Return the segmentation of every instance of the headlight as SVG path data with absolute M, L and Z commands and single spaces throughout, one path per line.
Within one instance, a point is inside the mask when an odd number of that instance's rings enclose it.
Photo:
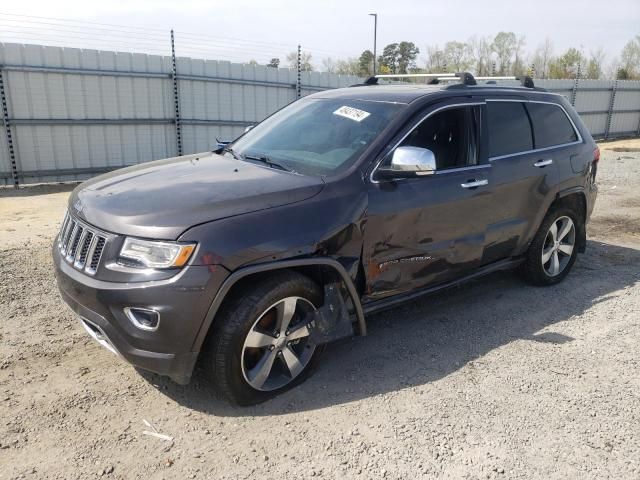
M 192 243 L 163 242 L 159 241 L 150 241 L 127 237 L 121 249 L 119 256 L 129 266 L 153 268 L 162 268 L 181 267 L 186 264 L 194 250 L 196 245 Z

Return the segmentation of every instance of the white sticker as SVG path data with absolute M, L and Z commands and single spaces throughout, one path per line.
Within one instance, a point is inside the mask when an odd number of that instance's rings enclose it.
M 370 115 L 370 113 L 359 109 L 347 106 L 343 106 L 333 112 L 333 114 L 348 118 L 357 122 L 360 122 L 366 118 Z

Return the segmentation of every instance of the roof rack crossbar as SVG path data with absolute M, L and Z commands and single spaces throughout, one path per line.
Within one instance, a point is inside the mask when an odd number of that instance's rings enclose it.
M 477 81 L 478 80 L 517 80 L 517 77 L 513 76 L 477 76 L 479 77 L 475 77 Z
M 414 78 L 425 77 L 429 78 L 444 77 L 449 77 L 453 78 L 457 75 L 454 73 L 448 73 L 426 73 L 404 74 L 381 74 L 375 75 L 375 78 Z
M 477 85 L 477 80 L 495 84 L 497 80 L 516 80 L 520 81 L 521 85 L 526 88 L 535 88 L 533 79 L 529 76 L 482 76 L 474 77 L 471 73 L 467 72 L 449 73 L 445 72 L 443 73 L 425 73 L 403 74 L 380 74 L 372 76 L 365 80 L 364 85 L 374 85 L 378 84 L 378 79 L 383 78 L 430 78 L 430 84 L 437 84 L 440 82 L 458 81 L 462 84 L 458 86 L 473 86 Z M 447 88 L 454 88 L 454 85 Z

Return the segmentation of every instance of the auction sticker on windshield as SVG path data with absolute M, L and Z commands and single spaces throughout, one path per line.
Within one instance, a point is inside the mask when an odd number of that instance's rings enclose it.
M 353 107 L 345 106 L 340 107 L 340 108 L 333 112 L 336 115 L 344 117 L 355 121 L 360 122 L 366 118 L 370 115 L 370 113 Z

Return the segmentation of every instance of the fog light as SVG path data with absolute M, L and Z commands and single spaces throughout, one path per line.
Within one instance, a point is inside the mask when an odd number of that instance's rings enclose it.
M 154 331 L 158 329 L 160 319 L 160 315 L 157 311 L 150 309 L 134 307 L 125 307 L 124 311 L 127 317 L 137 328 L 148 331 Z

